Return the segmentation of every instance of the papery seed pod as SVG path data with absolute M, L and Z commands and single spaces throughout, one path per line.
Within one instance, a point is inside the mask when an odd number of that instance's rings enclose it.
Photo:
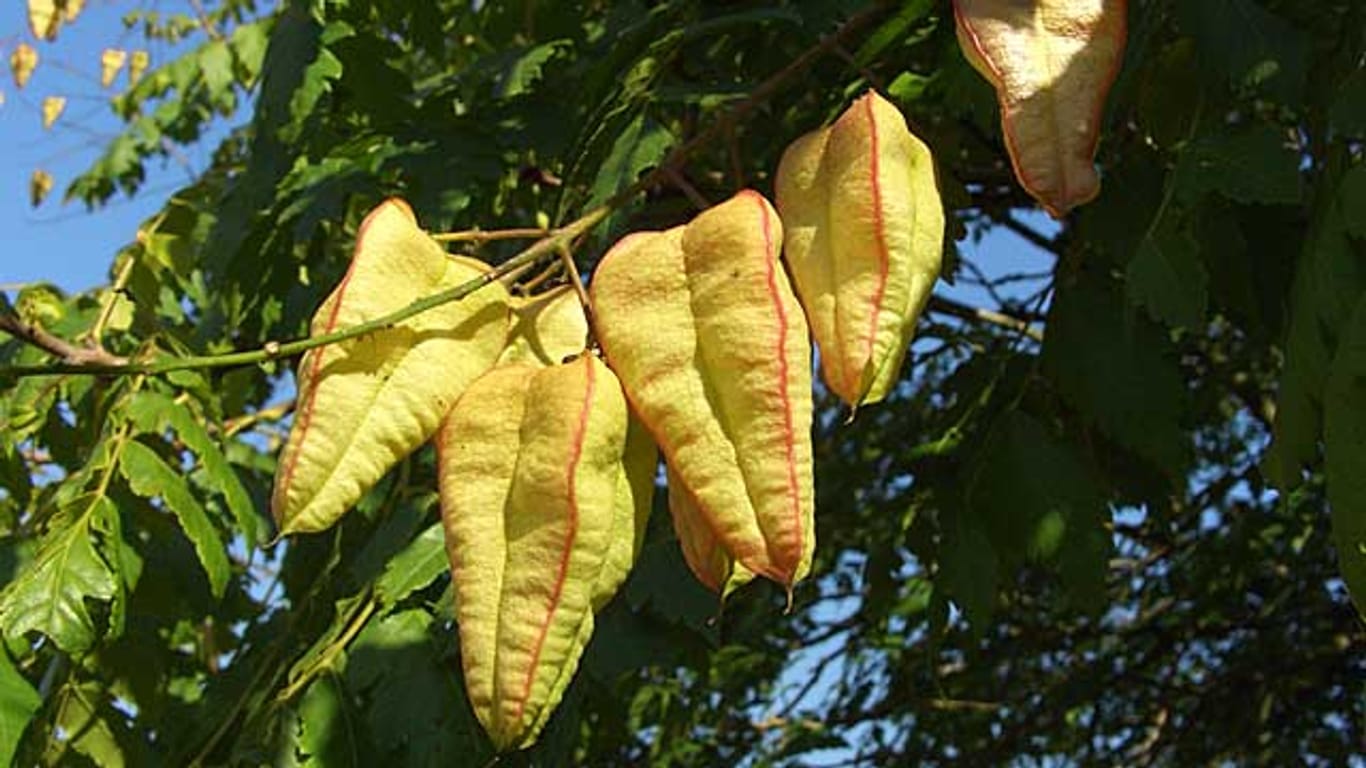
M 118 73 L 126 63 L 128 55 L 126 50 L 114 48 L 107 48 L 102 51 L 101 58 L 101 73 L 100 77 L 101 87 L 106 88 L 111 86 Z
M 36 49 L 26 43 L 19 43 L 10 54 L 10 64 L 12 76 L 17 87 L 21 89 L 27 85 L 39 61 L 39 55 Z
M 55 0 L 28 0 L 27 4 L 28 18 L 30 29 L 35 38 L 43 40 L 54 40 L 61 24 L 63 15 Z
M 565 691 L 593 629 L 593 611 L 610 599 L 634 560 L 652 499 L 655 447 L 639 431 L 632 435 L 626 403 L 615 375 L 595 356 L 585 355 L 569 363 L 542 368 L 524 363 L 497 367 L 475 382 L 452 410 L 437 438 L 441 499 L 455 591 L 465 685 L 475 713 L 499 752 L 532 744 Z
M 128 81 L 130 86 L 135 86 L 140 80 L 142 76 L 150 65 L 150 55 L 148 51 L 140 49 L 131 52 L 128 65 Z
M 499 360 L 500 364 L 520 362 L 544 365 L 557 364 L 584 351 L 587 338 L 588 323 L 577 293 L 567 285 L 533 297 L 512 299 L 512 321 L 506 346 Z
M 807 574 L 814 545 L 811 439 L 810 347 L 806 323 L 777 256 L 783 231 L 775 211 L 760 194 L 747 190 L 697 216 L 691 223 L 662 232 L 635 233 L 618 242 L 599 263 L 591 285 L 596 335 L 639 417 L 653 434 L 675 476 L 695 503 L 697 516 L 729 555 L 749 570 L 790 586 Z
M 1041 0 L 1023 3 L 1015 0 L 954 0 L 957 37 L 967 59 L 996 89 L 1005 141 L 1018 181 L 1055 219 L 1097 196 L 1101 185 L 1093 161 L 1099 137 L 1101 115 L 1107 94 L 1122 62 L 1126 35 L 1125 0 Z
M 508 324 L 508 296 L 501 284 L 490 284 L 459 300 L 436 307 L 386 329 L 307 351 L 299 364 L 297 404 L 292 429 L 279 461 L 271 505 L 282 535 L 327 529 L 402 458 L 430 438 L 467 385 L 492 366 L 505 343 Z M 413 212 L 402 200 L 390 199 L 371 212 L 360 226 L 350 269 L 312 318 L 311 335 L 318 336 L 381 317 L 423 298 L 487 274 L 488 266 L 471 259 L 452 258 L 418 226 Z
M 798 138 L 784 153 L 776 178 L 777 205 L 784 224 L 784 256 L 821 353 L 822 375 L 828 387 L 852 407 L 882 400 L 896 381 L 917 320 L 929 298 L 941 267 L 944 218 L 930 150 L 910 132 L 899 110 L 872 91 L 851 105 L 833 125 Z
M 64 111 L 67 101 L 65 97 L 57 96 L 51 96 L 44 98 L 41 105 L 42 123 L 44 129 L 50 129 L 60 117 Z
M 736 562 L 708 524 L 687 488 L 672 470 L 668 467 L 668 503 L 674 527 L 685 561 L 698 580 L 709 589 L 721 595 L 723 599 L 736 589 L 753 579 L 754 574 L 741 564 Z

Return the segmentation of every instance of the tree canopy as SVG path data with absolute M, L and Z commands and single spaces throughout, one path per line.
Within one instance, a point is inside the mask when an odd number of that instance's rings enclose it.
M 278 539 L 268 512 L 272 478 L 294 406 L 294 366 L 313 313 L 346 271 L 362 216 L 391 195 L 406 199 L 428 231 L 466 233 L 450 247 L 499 266 L 541 237 L 570 242 L 583 275 L 626 232 L 671 227 L 746 187 L 771 195 L 782 149 L 873 88 L 898 107 L 934 155 L 948 226 L 943 277 L 887 400 L 850 412 L 821 384 L 815 390 L 816 553 L 811 577 L 794 592 L 756 581 L 719 602 L 688 573 L 663 497 L 657 495 L 642 553 L 620 593 L 603 609 L 579 670 L 537 745 L 500 765 L 1348 764 L 1366 741 L 1366 303 L 1366 4 L 1350 0 L 1133 0 L 1127 4 L 1127 47 L 1100 120 L 1099 196 L 1052 222 L 1015 178 L 993 89 L 963 57 L 948 0 L 767 2 L 467 2 L 203 0 L 175 12 L 130 11 L 131 35 L 178 44 L 109 101 L 123 128 L 78 177 L 60 180 L 67 202 L 95 207 L 142 190 L 150 167 L 249 104 L 250 117 L 215 148 L 212 163 L 110 256 L 109 284 L 78 295 L 35 284 L 0 302 L 0 754 L 19 764 L 486 764 L 495 756 L 466 699 L 431 448 L 404 459 L 333 529 Z M 1033 252 L 1048 268 L 1016 266 L 1011 250 Z M 80 2 L 44 4 L 72 25 Z M 41 53 L 49 27 L 34 26 L 25 43 Z M 528 241 L 478 235 L 517 229 Z

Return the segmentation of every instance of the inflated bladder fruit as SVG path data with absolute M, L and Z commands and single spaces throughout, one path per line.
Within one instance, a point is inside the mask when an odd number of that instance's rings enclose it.
M 522 363 L 497 367 L 472 384 L 446 418 L 437 439 L 441 503 L 454 585 L 465 685 L 475 713 L 499 752 L 532 744 L 566 689 L 593 629 L 593 612 L 611 598 L 637 556 L 651 501 L 657 453 L 646 432 L 632 425 L 620 384 L 604 363 L 588 353 L 572 362 L 545 367 Z
M 896 381 L 917 320 L 929 298 L 941 266 L 944 218 L 930 150 L 908 130 L 905 119 L 893 105 L 871 91 L 853 104 L 834 124 L 799 138 L 784 153 L 776 178 L 777 206 L 784 222 L 784 255 L 820 351 L 823 377 L 828 387 L 852 407 L 882 400 Z
M 697 579 L 709 589 L 724 597 L 753 579 L 754 574 L 734 559 L 722 544 L 713 528 L 702 515 L 690 492 L 668 467 L 668 505 L 676 534 L 686 563 Z
M 466 386 L 491 367 L 503 349 L 508 329 L 508 296 L 503 286 L 493 283 L 457 301 L 423 312 L 391 327 L 306 352 L 298 368 L 298 393 L 294 422 L 278 465 L 270 506 L 282 534 L 323 530 L 334 523 L 398 461 L 429 439 Z M 360 226 L 350 268 L 313 317 L 311 331 L 314 337 L 381 317 L 422 298 L 484 276 L 489 269 L 478 261 L 451 257 L 419 228 L 412 210 L 402 200 L 390 199 L 371 212 Z
M 1098 195 L 1101 183 L 1093 163 L 1105 99 L 1122 61 L 1126 35 L 1125 0 L 954 0 L 957 35 L 967 60 L 996 88 L 1005 140 L 1019 183 L 1055 218 Z
M 512 321 L 505 349 L 499 359 L 500 364 L 518 362 L 546 365 L 559 363 L 582 352 L 587 341 L 588 323 L 576 292 L 568 286 L 560 286 L 544 293 L 529 297 L 512 297 Z
M 733 559 L 749 571 L 790 586 L 807 574 L 814 545 L 811 436 L 810 344 L 805 320 L 778 257 L 783 231 L 775 211 L 760 194 L 747 190 L 697 216 L 691 223 L 665 231 L 632 234 L 615 244 L 598 265 L 591 286 L 596 337 L 641 420 L 652 433 L 674 475 L 674 492 L 685 488 L 695 510 L 681 527 L 704 530 Z

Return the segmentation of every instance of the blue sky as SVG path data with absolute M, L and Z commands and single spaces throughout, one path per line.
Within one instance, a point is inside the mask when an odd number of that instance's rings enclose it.
M 0 5 L 0 59 L 5 64 L 0 86 L 5 98 L 0 108 L 0 233 L 0 288 L 10 290 L 30 281 L 49 281 L 68 291 L 84 290 L 106 282 L 108 268 L 116 251 L 132 240 L 140 222 L 158 210 L 169 193 L 186 182 L 192 170 L 204 168 L 213 145 L 224 133 L 217 130 L 203 146 L 188 148 L 178 160 L 151 163 L 143 191 L 134 198 L 116 197 L 104 208 L 89 213 L 81 203 L 61 204 L 66 185 L 99 156 L 120 125 L 110 108 L 110 98 L 127 86 L 126 72 L 107 91 L 99 86 L 99 55 L 105 47 L 137 47 L 142 35 L 125 30 L 121 17 L 131 9 L 156 6 L 155 2 L 120 2 L 92 0 L 74 24 L 62 28 L 55 42 L 35 42 L 28 28 L 24 1 L 8 0 Z M 9 73 L 10 54 L 21 41 L 35 46 L 41 59 L 29 83 L 20 91 Z M 48 201 L 35 210 L 29 203 L 30 176 L 38 167 L 52 174 L 56 182 Z M 46 96 L 66 96 L 67 109 L 50 131 L 41 127 L 40 105 Z M 154 68 L 175 51 L 161 43 L 149 47 Z

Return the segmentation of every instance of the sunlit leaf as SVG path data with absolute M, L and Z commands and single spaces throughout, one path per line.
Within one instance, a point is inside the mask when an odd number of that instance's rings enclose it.
M 105 48 L 101 55 L 101 73 L 100 78 L 101 86 L 105 88 L 110 87 L 127 60 L 129 55 L 126 50 L 114 48 Z
M 61 96 L 50 96 L 43 99 L 41 108 L 43 129 L 50 129 L 62 114 L 66 105 L 66 98 Z
M 9 61 L 12 75 L 16 86 L 21 89 L 28 83 L 39 61 L 39 54 L 33 47 L 26 43 L 19 43 L 11 53 Z

